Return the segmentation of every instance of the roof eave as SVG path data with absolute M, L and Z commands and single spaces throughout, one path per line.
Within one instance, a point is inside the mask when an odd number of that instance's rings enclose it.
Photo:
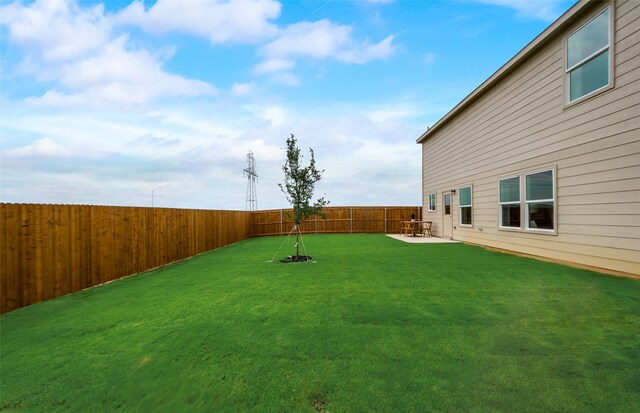
M 589 5 L 596 4 L 599 0 L 580 0 L 573 6 L 557 19 L 539 35 L 528 44 L 519 52 L 467 96 L 435 124 L 429 128 L 417 139 L 416 143 L 421 144 L 426 140 L 441 127 L 453 118 L 456 114 L 462 110 L 475 100 L 497 82 L 513 70 L 528 57 L 534 52 L 541 47 L 555 34 L 573 21 L 574 17 L 578 15 Z

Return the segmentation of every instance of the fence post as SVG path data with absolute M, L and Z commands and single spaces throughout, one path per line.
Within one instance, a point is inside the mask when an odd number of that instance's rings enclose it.
M 387 209 L 385 206 L 384 211 L 384 232 L 386 235 L 387 231 Z
M 282 237 L 283 233 L 283 211 L 281 208 L 280 213 L 280 234 Z
M 318 232 L 318 228 L 317 226 L 318 220 L 318 216 L 316 213 L 315 218 L 315 234 L 319 233 Z
M 350 233 L 353 233 L 353 209 L 354 208 L 350 207 Z

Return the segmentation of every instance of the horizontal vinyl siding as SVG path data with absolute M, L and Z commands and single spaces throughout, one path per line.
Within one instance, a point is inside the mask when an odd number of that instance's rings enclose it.
M 640 1 L 618 1 L 615 10 L 614 87 L 580 103 L 569 106 L 564 105 L 564 83 L 563 36 L 574 30 L 595 14 L 590 13 L 525 61 L 508 76 L 500 81 L 423 142 L 423 191 L 425 212 L 428 194 L 437 192 L 437 212 L 425 214 L 425 218 L 433 221 L 434 235 L 442 236 L 442 192 L 469 184 L 473 184 L 473 228 L 459 227 L 458 193 L 453 197 L 454 239 L 499 248 L 602 268 L 640 274 Z M 498 179 L 556 167 L 557 235 L 498 230 Z

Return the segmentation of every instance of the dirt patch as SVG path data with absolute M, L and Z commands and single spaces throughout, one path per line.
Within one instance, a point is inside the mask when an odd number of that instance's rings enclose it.
M 283 263 L 298 262 L 308 262 L 312 261 L 312 257 L 310 256 L 302 255 L 298 255 L 296 256 L 288 256 L 288 257 L 281 260 L 279 261 Z
M 324 413 L 329 413 L 326 409 L 326 401 L 325 401 L 320 398 L 314 398 L 313 401 L 312 406 L 317 412 Z

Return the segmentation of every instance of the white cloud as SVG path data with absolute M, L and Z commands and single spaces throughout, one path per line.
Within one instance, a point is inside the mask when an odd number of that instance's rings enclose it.
M 218 91 L 213 85 L 167 72 L 165 63 L 172 54 L 143 48 L 147 36 L 125 35 L 124 21 L 153 33 L 181 33 L 206 37 L 213 43 L 255 41 L 263 45 L 254 72 L 269 75 L 268 81 L 296 87 L 301 80 L 291 72 L 299 59 L 326 59 L 355 64 L 391 57 L 395 50 L 393 35 L 377 42 L 355 38 L 353 27 L 326 21 L 296 23 L 277 31 L 269 16 L 278 16 L 280 5 L 274 1 L 158 2 L 146 9 L 142 3 L 134 3 L 123 13 L 108 16 L 101 5 L 86 9 L 74 1 L 44 1 L 12 4 L 0 10 L 0 21 L 7 26 L 7 43 L 24 51 L 20 72 L 47 84 L 48 91 L 25 102 L 16 101 L 3 108 L 3 144 L 11 142 L 2 153 L 2 183 L 4 200 L 23 202 L 71 202 L 149 205 L 151 189 L 169 183 L 154 195 L 168 206 L 243 209 L 246 183 L 241 176 L 247 150 L 256 153 L 260 178 L 258 189 L 261 209 L 287 206 L 275 183 L 281 182 L 284 140 L 294 132 L 303 148 L 314 147 L 320 167 L 328 170 L 318 189 L 337 205 L 353 203 L 355 187 L 364 204 L 418 203 L 420 195 L 420 152 L 413 139 L 423 130 L 397 121 L 412 115 L 410 107 L 364 107 L 360 104 L 328 109 L 281 103 L 287 99 L 257 94 L 253 83 L 235 83 L 218 99 L 192 99 L 173 104 L 166 97 L 210 96 Z M 229 104 L 233 96 L 251 96 L 252 107 Z M 253 5 L 259 8 L 252 16 L 242 15 Z M 212 17 L 212 9 L 228 15 Z M 21 22 L 32 31 L 19 32 Z M 188 193 L 179 192 L 184 188 L 198 188 Z M 50 29 L 65 32 L 60 38 Z M 73 110 L 51 110 L 52 106 Z M 256 24 L 243 26 L 253 18 Z
M 169 137 L 156 136 L 150 133 L 148 133 L 128 142 L 126 146 L 136 146 L 149 147 L 156 148 L 169 147 L 175 146 L 180 144 L 181 140 Z
M 260 53 L 265 59 L 254 68 L 257 73 L 263 73 L 289 69 L 294 65 L 293 58 L 302 57 L 317 59 L 332 59 L 346 63 L 362 64 L 372 60 L 385 59 L 393 55 L 395 49 L 392 43 L 395 36 L 389 36 L 378 43 L 373 44 L 366 40 L 358 42 L 353 39 L 351 26 L 337 24 L 325 19 L 314 22 L 302 22 L 293 24 L 282 30 L 277 38 L 263 47 Z
M 272 0 L 193 0 L 187 1 L 165 0 L 159 0 L 146 11 L 143 3 L 139 1 L 134 2 L 118 14 L 115 19 L 117 23 L 135 25 L 152 34 L 163 34 L 174 32 L 206 37 L 213 43 L 240 42 L 255 42 L 275 34 L 277 28 L 269 21 L 279 16 L 281 5 L 278 1 Z
M 59 68 L 60 82 L 64 90 L 50 90 L 40 97 L 31 97 L 26 100 L 32 104 L 67 108 L 80 106 L 85 107 L 115 107 L 147 104 L 157 98 L 183 96 L 215 95 L 218 90 L 211 85 L 201 81 L 188 79 L 162 71 L 159 63 L 154 61 L 145 51 L 129 52 L 115 46 L 106 48 L 100 55 L 81 61 L 67 64 Z
M 234 112 L 232 108 L 222 108 L 203 103 L 202 108 L 197 105 L 167 107 L 147 113 L 140 111 L 115 112 L 78 110 L 60 111 L 52 111 L 46 107 L 41 114 L 24 104 L 17 104 L 3 112 L 3 147 L 22 146 L 21 142 L 27 139 L 33 141 L 47 137 L 55 142 L 70 148 L 80 148 L 89 146 L 94 150 L 102 153 L 113 152 L 129 155 L 139 155 L 149 158 L 172 156 L 178 151 L 187 150 L 195 146 L 211 144 L 212 140 L 230 142 L 244 130 L 239 128 L 244 123 L 243 118 Z M 238 108 L 239 113 L 247 113 Z
M 263 53 L 268 56 L 292 56 L 301 55 L 316 58 L 329 58 L 342 48 L 348 47 L 351 40 L 351 26 L 336 24 L 326 19 L 315 22 L 303 22 L 292 24 L 282 31 L 278 38 L 264 47 Z
M 246 109 L 251 113 L 267 121 L 274 126 L 279 126 L 285 123 L 289 118 L 288 112 L 285 108 L 281 106 L 272 105 L 264 107 L 251 106 L 247 106 Z
M 2 8 L 2 24 L 8 25 L 10 41 L 24 48 L 26 55 L 18 67 L 20 73 L 34 76 L 39 82 L 51 82 L 56 85 L 41 96 L 28 98 L 29 102 L 33 104 L 67 108 L 80 106 L 101 107 L 116 107 L 146 104 L 156 99 L 167 97 L 213 95 L 217 93 L 216 88 L 207 83 L 165 72 L 162 67 L 164 59 L 169 58 L 174 51 L 167 48 L 155 54 L 141 48 L 132 48 L 126 36 L 114 37 L 109 19 L 104 14 L 104 7 L 100 6 L 84 9 L 71 0 L 57 1 L 42 0 L 26 6 L 15 3 Z
M 231 88 L 231 91 L 232 95 L 239 97 L 246 96 L 250 95 L 253 91 L 255 87 L 256 86 L 252 83 L 234 83 Z
M 298 77 L 291 73 L 278 73 L 271 79 L 275 82 L 285 86 L 291 87 L 295 87 L 300 85 L 300 80 Z
M 146 50 L 126 50 L 126 37 L 121 37 L 109 43 L 97 54 L 83 60 L 63 65 L 60 69 L 60 83 L 68 90 L 76 92 L 64 96 L 72 100 L 77 96 L 80 101 L 84 100 L 84 103 L 99 102 L 111 104 L 144 104 L 158 97 L 212 95 L 218 91 L 212 86 L 202 81 L 188 79 L 164 72 L 159 61 Z
M 76 160 L 81 159 L 90 161 L 104 157 L 106 153 L 102 151 L 91 148 L 65 143 L 47 136 L 43 138 L 37 139 L 30 143 L 25 145 L 2 150 L 2 155 L 3 161 L 20 161 L 34 159 L 40 160 L 45 158 L 52 159 L 72 159 Z
M 562 11 L 560 5 L 565 0 L 467 0 L 479 3 L 512 8 L 521 16 L 526 17 L 531 17 L 547 21 L 553 21 L 561 15 Z
M 74 0 L 39 0 L 27 7 L 15 2 L 0 9 L 0 23 L 8 26 L 10 40 L 33 53 L 40 55 L 45 62 L 52 62 L 70 59 L 98 49 L 104 45 L 108 40 L 111 24 L 104 15 L 104 5 L 99 5 L 86 9 L 81 9 Z
M 394 54 L 395 49 L 392 43 L 394 39 L 394 35 L 391 35 L 376 44 L 370 44 L 366 42 L 356 47 L 346 48 L 338 52 L 336 59 L 343 62 L 361 64 L 365 63 L 372 60 L 385 60 Z
M 4 150 L 2 153 L 3 157 L 15 157 L 19 158 L 30 157 L 44 157 L 67 158 L 74 156 L 74 151 L 70 148 L 54 141 L 49 136 L 35 141 L 31 144 L 15 148 Z
M 405 119 L 412 114 L 412 102 L 389 102 L 386 106 L 355 104 L 334 104 L 318 107 L 298 106 L 265 102 L 241 108 L 219 106 L 209 101 L 198 105 L 165 107 L 149 113 L 107 113 L 96 111 L 68 111 L 60 115 L 47 111 L 46 115 L 22 114 L 22 109 L 13 107 L 3 120 L 3 141 L 19 147 L 3 152 L 2 197 L 5 202 L 70 202 L 135 205 L 150 205 L 150 189 L 170 184 L 155 192 L 157 205 L 171 207 L 244 209 L 246 182 L 242 176 L 246 153 L 251 149 L 256 156 L 259 177 L 258 198 L 260 208 L 280 208 L 288 205 L 276 185 L 281 182 L 285 140 L 291 133 L 295 134 L 306 157 L 309 146 L 315 150 L 318 167 L 327 170 L 317 189 L 319 195 L 326 193 L 333 205 L 361 204 L 368 205 L 416 204 L 420 202 L 420 149 L 413 139 L 422 132 L 422 125 L 412 125 Z M 197 185 L 198 191 L 190 192 L 185 189 Z M 30 144 L 20 144 L 28 135 Z M 414 108 L 422 108 L 423 104 L 413 103 Z
M 293 68 L 295 65 L 295 61 L 288 59 L 284 59 L 274 58 L 262 62 L 258 64 L 254 67 L 254 72 L 258 74 L 276 72 Z
M 289 133 L 294 133 L 303 152 L 307 157 L 309 147 L 314 149 L 318 168 L 325 170 L 324 177 L 316 188 L 318 197 L 325 193 L 333 205 L 349 205 L 354 203 L 354 193 L 357 192 L 357 205 L 371 205 L 416 204 L 420 202 L 420 150 L 413 139 L 406 139 L 418 133 L 417 129 L 392 120 L 374 122 L 367 118 L 353 115 L 353 108 L 345 109 L 346 115 L 340 116 L 327 114 L 322 115 L 315 111 L 313 116 L 294 115 L 282 125 L 265 127 L 259 131 L 259 135 L 276 137 L 278 143 L 282 146 Z M 282 198 L 276 190 L 275 183 L 283 181 L 280 167 L 284 160 L 284 153 L 279 160 L 266 164 L 257 157 L 261 179 L 258 189 L 259 196 L 272 187 L 272 192 L 267 194 L 269 204 L 278 207 L 278 200 Z M 265 167 L 270 175 L 265 176 Z

